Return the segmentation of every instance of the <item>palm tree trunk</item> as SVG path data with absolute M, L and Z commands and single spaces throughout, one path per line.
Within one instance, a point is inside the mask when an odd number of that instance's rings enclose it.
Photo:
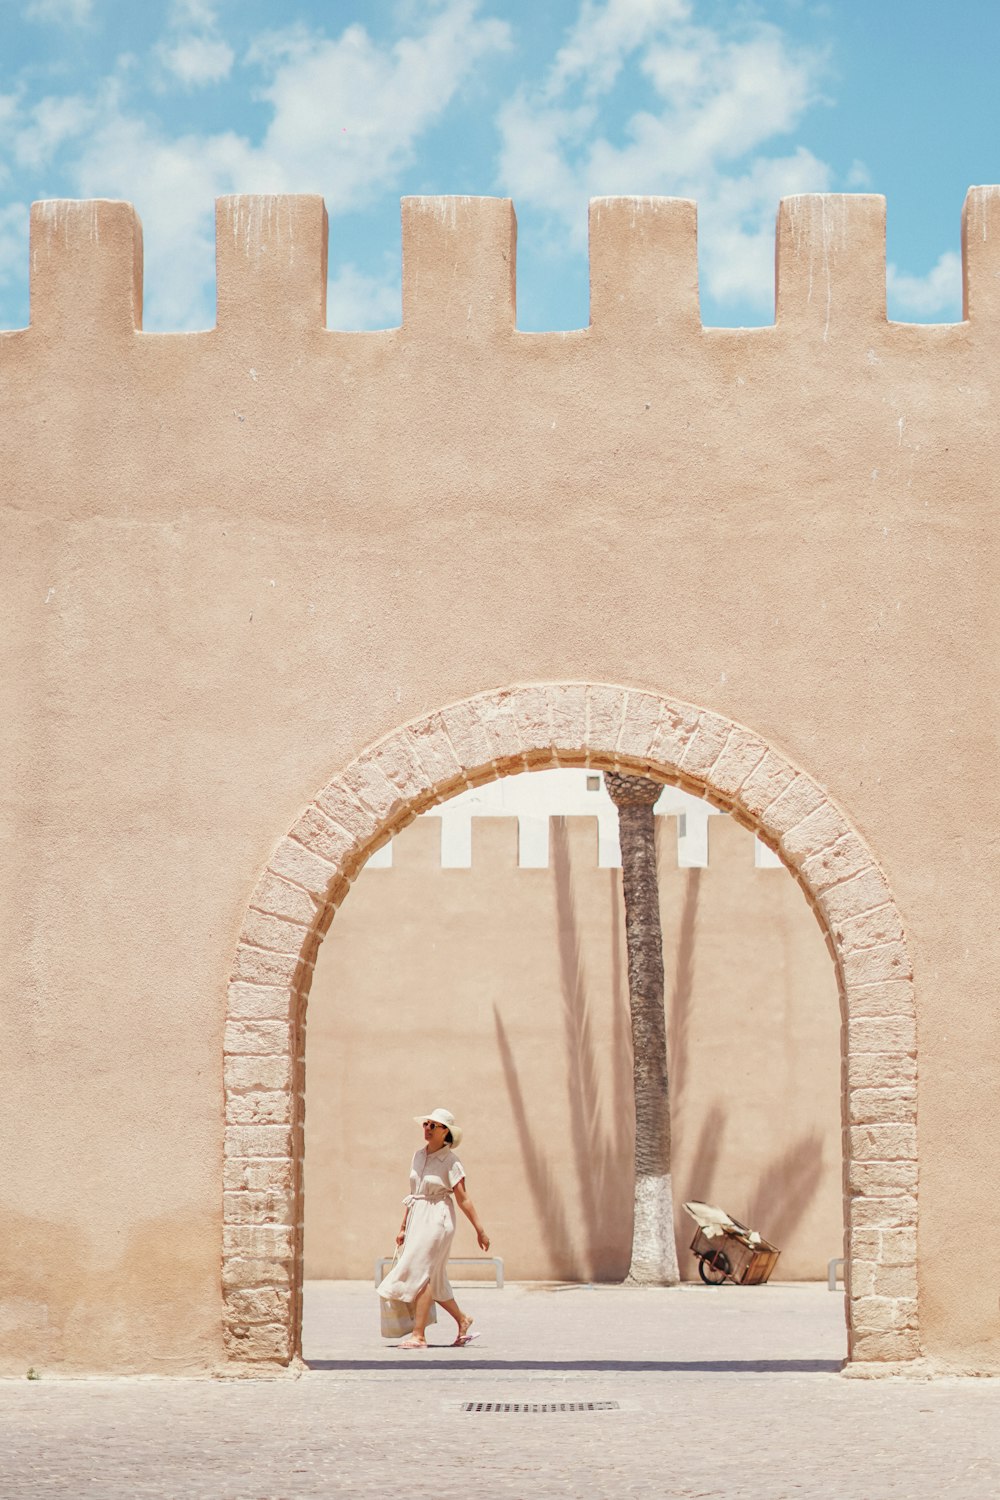
M 625 911 L 628 978 L 632 1036 L 635 1109 L 635 1183 L 633 1240 L 628 1282 L 671 1286 L 679 1283 L 673 1216 L 671 1169 L 671 1137 L 664 1001 L 664 978 L 653 808 L 663 786 L 647 778 L 605 772 L 606 786 L 618 809 Z

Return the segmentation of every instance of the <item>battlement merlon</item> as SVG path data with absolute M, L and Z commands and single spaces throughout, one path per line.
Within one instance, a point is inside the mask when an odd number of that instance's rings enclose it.
M 963 207 L 962 228 L 963 316 L 967 320 L 995 320 L 1000 318 L 1000 202 L 1000 186 L 976 186 L 969 189 Z
M 516 224 L 512 203 L 502 198 L 405 198 L 402 203 L 403 320 L 397 337 L 424 342 L 492 343 L 515 336 Z M 142 329 L 142 231 L 134 208 L 125 202 L 56 200 L 32 206 L 30 255 L 31 329 L 18 337 L 116 345 Z M 309 334 L 326 329 L 327 215 L 321 197 L 249 195 L 219 199 L 216 216 L 218 338 L 260 342 L 272 332 Z M 776 327 L 811 332 L 825 342 L 857 341 L 885 322 L 885 202 L 880 196 L 823 194 L 781 200 L 776 233 Z M 699 330 L 696 204 L 684 199 L 628 197 L 595 199 L 590 208 L 591 321 L 588 332 L 597 342 L 651 340 Z M 965 318 L 991 321 L 1000 314 L 1000 187 L 973 187 L 963 211 L 962 248 Z

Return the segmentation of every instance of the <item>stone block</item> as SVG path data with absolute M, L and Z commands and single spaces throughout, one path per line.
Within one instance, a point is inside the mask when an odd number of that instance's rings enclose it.
M 880 1231 L 881 1247 L 879 1259 L 883 1266 L 915 1266 L 917 1253 L 917 1236 L 915 1228 L 891 1228 Z M 917 1295 L 913 1292 L 905 1295 Z
M 832 928 L 849 919 L 865 912 L 884 905 L 892 899 L 887 883 L 879 870 L 874 865 L 870 864 L 852 878 L 830 888 L 819 895 L 817 903 Z
M 917 1279 L 915 1263 L 900 1265 L 880 1265 L 875 1268 L 872 1290 L 874 1295 L 904 1301 L 909 1309 L 910 1303 L 915 1303 L 917 1296 Z
M 281 875 L 303 887 L 315 897 L 318 903 L 325 905 L 328 888 L 339 872 L 337 868 L 289 836 L 281 840 L 270 861 L 269 867 L 274 873 Z
M 231 1020 L 226 1023 L 224 1035 L 224 1050 L 227 1055 L 275 1055 L 291 1052 L 292 1029 L 290 1025 L 281 1021 L 249 1021 Z
M 225 1299 L 225 1317 L 227 1322 L 260 1323 L 289 1323 L 291 1316 L 291 1295 L 288 1290 L 270 1286 L 257 1288 L 235 1288 L 229 1291 Z
M 849 1093 L 849 1113 L 852 1124 L 896 1123 L 911 1125 L 916 1121 L 917 1096 L 915 1087 L 856 1089 Z
M 854 1197 L 849 1200 L 848 1214 L 852 1232 L 867 1228 L 883 1230 L 904 1229 L 915 1229 L 917 1222 L 917 1199 L 913 1196 L 892 1197 Z
M 712 786 L 727 799 L 733 799 L 746 779 L 760 763 L 768 752 L 765 743 L 741 727 L 735 726 L 712 768 L 711 777 Z
M 316 799 L 315 805 L 339 827 L 351 836 L 352 843 L 359 848 L 365 848 L 380 831 L 380 823 L 370 809 L 364 806 L 346 790 L 339 778 L 335 778 Z
M 338 869 L 344 868 L 357 853 L 357 841 L 314 803 L 306 809 L 297 821 L 293 831 L 295 840 Z
M 257 1090 L 290 1090 L 292 1081 L 291 1058 L 286 1054 L 275 1056 L 234 1056 L 225 1058 L 224 1071 L 226 1090 L 235 1093 Z
M 268 869 L 260 879 L 251 899 L 251 907 L 258 913 L 281 919 L 285 922 L 311 928 L 322 908 L 321 903 L 309 892 L 283 879 Z M 249 938 L 259 946 L 266 947 L 275 946 L 271 943 Z
M 520 749 L 529 764 L 554 763 L 548 696 L 543 686 L 529 685 L 516 688 L 507 696 L 507 705 L 515 721 Z
M 299 955 L 310 934 L 310 927 L 291 922 L 251 907 L 246 914 L 239 943 L 283 954 Z
M 294 1255 L 294 1231 L 291 1227 L 271 1224 L 223 1224 L 223 1256 L 235 1256 L 251 1260 L 276 1259 L 280 1261 L 290 1261 Z
M 779 796 L 765 810 L 765 822 L 770 832 L 780 838 L 799 824 L 818 808 L 824 806 L 828 800 L 826 793 L 808 776 L 798 773 Z
M 362 756 L 356 764 L 362 764 L 368 761 L 376 765 L 382 776 L 408 800 L 422 799 L 434 789 L 412 750 L 405 733 L 391 736 L 375 746 L 368 756 Z
M 910 1054 L 886 1052 L 880 1053 L 861 1053 L 850 1051 L 846 1061 L 846 1069 L 849 1088 L 852 1093 L 856 1089 L 872 1089 L 905 1087 L 914 1083 L 917 1075 L 916 1058 Z
M 854 1258 L 861 1261 L 875 1262 L 881 1258 L 882 1250 L 882 1231 L 874 1229 L 856 1229 L 851 1238 L 851 1253 Z
M 226 1254 L 222 1262 L 222 1284 L 224 1289 L 264 1288 L 269 1286 L 290 1287 L 292 1264 L 290 1260 L 273 1258 L 253 1259 Z
M 686 703 L 665 699 L 651 757 L 665 770 L 675 770 L 679 767 L 695 735 L 701 715 L 699 710 Z
M 409 726 L 406 732 L 407 748 L 420 767 L 426 780 L 439 792 L 452 791 L 465 785 L 465 776 L 440 714 L 433 714 Z
M 851 1161 L 848 1170 L 848 1185 L 850 1193 L 869 1198 L 879 1198 L 906 1197 L 917 1192 L 917 1166 L 915 1161 Z
M 865 1295 L 850 1298 L 851 1321 L 855 1332 L 859 1335 L 871 1332 L 884 1332 L 908 1327 L 909 1307 L 903 1299 Z
M 854 1125 L 849 1128 L 849 1140 L 851 1157 L 855 1161 L 879 1161 L 883 1162 L 900 1161 L 915 1162 L 917 1157 L 917 1134 L 915 1125 L 895 1123 Z
M 819 895 L 840 881 L 845 881 L 871 865 L 870 854 L 854 833 L 846 833 L 832 845 L 806 859 L 801 866 L 803 878 Z
M 491 768 L 494 758 L 491 744 L 485 733 L 478 707 L 480 699 L 467 703 L 459 703 L 441 710 L 440 717 L 454 749 L 456 757 L 467 776 Z
M 498 692 L 481 696 L 475 701 L 481 724 L 495 763 L 504 763 L 522 761 L 526 747 L 521 738 L 518 722 L 513 710 L 512 701 L 513 695 L 509 692 Z
M 852 1018 L 886 1016 L 907 1016 L 915 1013 L 915 995 L 912 980 L 893 980 L 870 986 L 854 986 L 851 991 L 850 1008 Z
M 856 949 L 840 953 L 845 983 L 849 986 L 871 984 L 900 979 L 906 980 L 912 978 L 912 969 L 906 947 L 902 942 L 890 942 L 877 947 Z
M 849 1297 L 854 1299 L 872 1297 L 875 1293 L 875 1285 L 877 1265 L 872 1261 L 862 1259 L 856 1254 L 851 1260 L 848 1268 L 847 1291 Z
M 291 1124 L 291 1093 L 283 1091 L 256 1091 L 249 1093 L 230 1094 L 226 1103 L 226 1120 L 228 1124 L 238 1125 L 261 1124 Z
M 287 1158 L 256 1158 L 252 1159 L 234 1157 L 224 1160 L 224 1187 L 226 1191 L 270 1192 L 293 1193 L 295 1173 L 292 1161 Z
M 618 756 L 648 764 L 652 754 L 661 718 L 662 700 L 652 694 L 630 691 L 627 695 L 625 710 L 617 745 Z
M 888 1363 L 892 1364 L 906 1362 L 920 1357 L 919 1339 L 915 1330 L 898 1330 L 875 1333 L 856 1333 L 851 1342 L 851 1359 L 859 1362 Z
M 844 920 L 833 925 L 833 937 L 845 951 L 861 948 L 879 946 L 894 942 L 903 943 L 904 935 L 898 912 L 894 904 L 890 903 Z
M 225 1131 L 225 1156 L 230 1157 L 290 1157 L 292 1153 L 291 1129 L 285 1125 L 258 1125 L 254 1126 L 228 1126 Z
M 638 761 L 642 769 L 648 768 L 658 729 L 663 701 L 653 693 L 638 693 L 630 690 L 625 701 L 625 712 L 618 738 L 618 754 L 624 759 Z
M 603 685 L 593 685 L 587 689 L 587 743 L 591 754 L 614 755 L 624 721 L 628 697 L 627 691 Z
M 292 1192 L 279 1190 L 249 1191 L 225 1191 L 223 1195 L 224 1213 L 224 1222 L 228 1224 L 269 1224 L 290 1225 L 296 1216 L 296 1206 Z
M 288 1022 L 294 1017 L 296 1005 L 295 991 L 288 985 L 237 981 L 229 983 L 228 992 L 228 1013 L 233 1020 L 270 1020 Z
M 878 1053 L 899 1053 L 916 1054 L 916 1031 L 915 1020 L 912 1015 L 872 1017 L 865 1016 L 857 1017 L 850 1015 L 847 1024 L 848 1049 L 851 1054 Z
M 696 729 L 683 754 L 680 768 L 683 774 L 689 775 L 699 780 L 707 778 L 729 739 L 732 727 L 730 722 L 710 713 L 702 713 L 698 720 Z
M 815 809 L 800 822 L 781 835 L 782 852 L 796 865 L 800 865 L 807 859 L 820 853 L 850 831 L 841 814 L 829 801 Z
M 254 1363 L 286 1365 L 291 1361 L 292 1347 L 289 1327 L 284 1324 L 251 1324 L 227 1321 L 223 1329 L 225 1349 L 230 1358 Z
M 796 773 L 786 762 L 769 750 L 746 778 L 739 790 L 738 799 L 741 806 L 755 821 L 762 820 L 765 811 L 794 781 Z
M 581 751 L 587 749 L 587 687 L 580 683 L 554 684 L 549 691 L 550 721 L 552 725 L 553 743 L 557 753 Z
M 347 767 L 342 776 L 342 785 L 349 795 L 369 809 L 379 829 L 404 826 L 412 809 L 412 803 L 420 800 L 419 793 L 427 790 L 426 782 L 421 779 L 419 789 L 415 786 L 412 796 L 403 793 L 398 786 L 382 773 L 377 751 L 362 759 L 357 760 Z
M 242 983 L 249 988 L 270 987 L 288 990 L 293 986 L 302 960 L 299 953 L 278 953 L 240 943 L 236 950 L 230 979 Z M 247 1018 L 272 1019 L 281 1019 L 281 1013 L 271 1016 L 263 1015 Z M 304 935 L 308 942 L 308 934 Z

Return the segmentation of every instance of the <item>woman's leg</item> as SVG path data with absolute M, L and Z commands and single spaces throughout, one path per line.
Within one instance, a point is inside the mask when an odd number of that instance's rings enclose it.
M 414 1303 L 414 1327 L 413 1332 L 407 1339 L 402 1342 L 401 1347 L 410 1348 L 426 1346 L 426 1329 L 430 1310 L 433 1300 L 431 1285 L 429 1281 L 416 1296 Z
M 457 1342 L 467 1338 L 473 1319 L 462 1312 L 455 1299 L 451 1298 L 443 1301 L 439 1300 L 438 1304 L 458 1323 L 458 1337 Z

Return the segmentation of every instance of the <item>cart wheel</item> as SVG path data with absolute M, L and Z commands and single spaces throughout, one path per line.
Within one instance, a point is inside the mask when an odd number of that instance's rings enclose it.
M 705 1285 L 718 1285 L 723 1283 L 731 1271 L 730 1263 L 724 1251 L 719 1250 L 700 1256 L 699 1261 L 699 1274 Z

